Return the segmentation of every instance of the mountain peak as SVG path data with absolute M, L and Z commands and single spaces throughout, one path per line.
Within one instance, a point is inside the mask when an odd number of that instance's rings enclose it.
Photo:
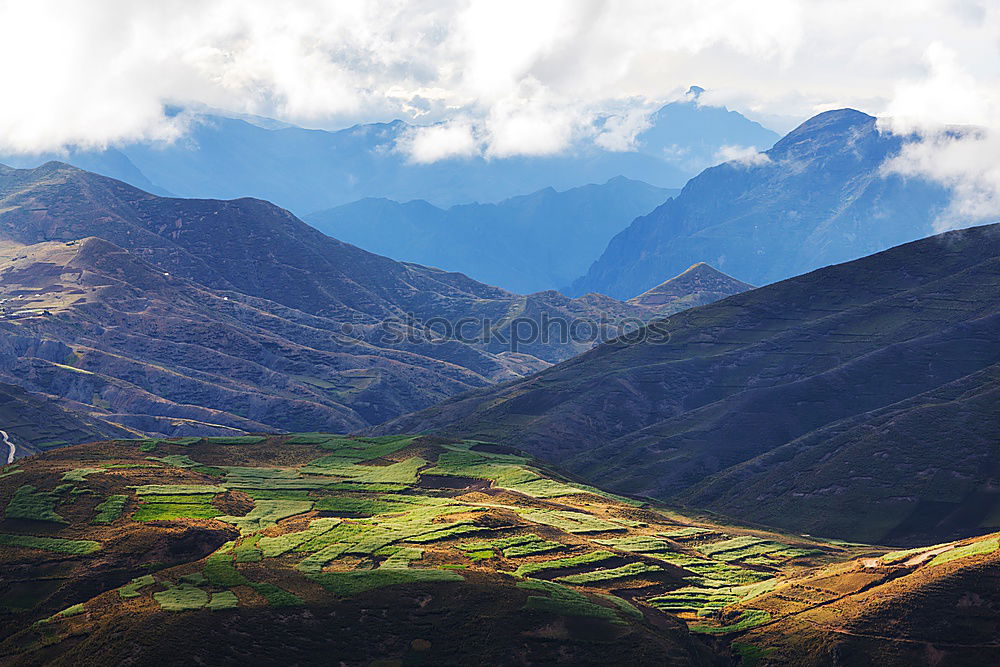
M 856 132 L 858 128 L 870 125 L 873 132 L 876 118 L 860 111 L 849 108 L 844 108 L 820 113 L 806 120 L 775 144 L 774 149 L 786 148 L 790 146 L 806 142 L 823 135 L 840 135 L 850 132 Z
M 669 313 L 687 308 L 705 304 L 754 288 L 749 284 L 738 280 L 722 272 L 705 262 L 699 262 L 694 264 L 680 274 L 627 301 L 631 304 L 663 310 L 666 305 Z

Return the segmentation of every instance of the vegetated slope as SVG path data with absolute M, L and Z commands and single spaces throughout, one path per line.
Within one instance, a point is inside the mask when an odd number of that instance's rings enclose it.
M 391 258 L 464 273 L 482 282 L 522 294 L 563 287 L 584 272 L 606 246 L 609 240 L 639 215 L 647 213 L 678 192 L 619 177 L 600 185 L 586 185 L 559 193 L 552 188 L 490 204 L 464 204 L 442 209 L 421 200 L 400 203 L 385 199 L 366 199 L 305 216 L 305 220 L 328 235 Z
M 210 114 L 192 114 L 188 133 L 173 143 L 135 143 L 103 151 L 71 151 L 67 155 L 0 156 L 0 162 L 20 167 L 34 167 L 54 158 L 128 182 L 145 190 L 191 197 L 223 198 L 256 197 L 275 202 L 300 216 L 367 197 L 380 197 L 403 201 L 422 198 L 440 206 L 472 202 L 493 202 L 550 187 L 562 190 L 623 176 L 665 187 L 679 187 L 706 165 L 719 161 L 714 155 L 725 145 L 768 147 L 779 137 L 739 114 L 687 100 L 669 104 L 651 119 L 652 123 L 633 150 L 606 150 L 595 145 L 576 146 L 565 154 L 550 156 L 479 157 L 463 156 L 426 163 L 412 160 L 405 147 L 416 127 L 400 121 L 364 124 L 337 131 L 305 129 L 258 118 L 232 118 Z
M 379 659 L 449 663 L 530 664 L 630 660 L 639 664 L 712 664 L 723 661 L 687 625 L 713 632 L 715 610 L 769 589 L 782 579 L 871 550 L 724 526 L 661 511 L 569 481 L 510 448 L 434 438 L 351 439 L 321 433 L 296 436 L 117 441 L 66 448 L 3 469 L 0 586 L 8 617 L 0 629 L 0 654 L 7 664 L 115 664 L 130 655 L 169 655 L 176 664 L 198 661 L 217 664 L 248 653 L 258 662 L 318 662 L 334 655 L 351 665 Z
M 150 434 L 209 435 L 241 430 L 358 429 L 439 401 L 462 391 L 527 374 L 590 348 L 598 335 L 608 337 L 622 320 L 642 321 L 657 311 L 594 295 L 573 300 L 553 291 L 521 296 L 479 283 L 463 275 L 390 260 L 323 235 L 280 208 L 258 200 L 217 201 L 162 198 L 58 162 L 31 170 L 0 169 L 0 325 L 7 334 L 0 342 L 0 379 L 43 392 Z M 532 326 L 542 329 L 547 321 L 594 323 L 595 336 L 530 335 Z
M 752 285 L 737 280 L 723 273 L 703 262 L 699 262 L 690 267 L 682 273 L 639 295 L 627 300 L 631 304 L 657 309 L 659 314 L 666 315 L 690 308 L 708 304 L 738 293 L 753 289 Z
M 0 598 L 7 614 L 0 630 L 0 655 L 6 664 L 112 664 L 152 655 L 171 664 L 220 664 L 251 655 L 255 663 L 327 663 L 331 654 L 351 666 L 382 660 L 422 663 L 547 664 L 551 663 L 722 664 L 753 649 L 765 654 L 800 641 L 798 620 L 805 612 L 835 626 L 811 628 L 815 634 L 874 629 L 890 642 L 907 640 L 912 608 L 866 605 L 867 626 L 854 619 L 856 592 L 901 602 L 932 587 L 939 599 L 993 599 L 996 581 L 975 576 L 995 560 L 998 536 L 893 554 L 882 548 L 819 540 L 727 525 L 619 497 L 565 478 L 511 447 L 431 437 L 355 438 L 315 433 L 288 436 L 116 441 L 65 448 L 3 468 L 0 490 Z M 934 627 L 919 630 L 935 650 L 949 651 L 953 641 L 976 642 L 997 623 L 993 615 L 943 614 Z M 860 662 L 883 664 L 884 646 L 861 646 L 853 651 Z M 986 660 L 996 647 L 969 647 L 961 655 Z M 935 599 L 924 599 L 926 612 L 934 612 Z
M 35 393 L 30 393 L 17 386 L 0 383 L 0 430 L 4 430 L 15 446 L 15 457 L 22 457 L 48 448 L 105 439 L 109 437 L 130 437 L 130 433 L 123 428 L 83 413 L 64 408 L 54 400 Z M 10 448 L 0 443 L 0 465 L 7 461 Z
M 873 664 L 906 667 L 913 665 L 994 665 L 1000 658 L 1000 647 L 995 640 L 1000 632 L 1000 540 L 996 533 L 979 538 L 892 553 L 832 567 L 779 587 L 745 605 L 769 613 L 772 622 L 750 630 L 734 642 L 735 651 L 764 665 L 809 664 Z
M 614 238 L 586 275 L 572 284 L 571 294 L 594 291 L 625 299 L 654 286 L 666 275 L 678 273 L 695 261 L 704 261 L 737 278 L 760 286 L 831 264 L 854 259 L 932 234 L 934 221 L 951 197 L 945 189 L 923 181 L 884 173 L 883 164 L 903 146 L 903 137 L 879 132 L 875 118 L 851 109 L 825 112 L 803 123 L 756 159 L 729 161 L 706 170 L 687 183 L 680 195 L 630 225 Z
M 381 433 L 431 431 L 513 443 L 611 489 L 663 498 L 680 497 L 722 511 L 790 529 L 861 540 L 902 542 L 965 535 L 997 526 L 996 411 L 989 408 L 995 387 L 995 365 L 1000 362 L 1000 224 L 946 233 L 689 310 L 649 325 L 660 341 L 613 341 L 529 378 L 461 396 L 378 428 Z

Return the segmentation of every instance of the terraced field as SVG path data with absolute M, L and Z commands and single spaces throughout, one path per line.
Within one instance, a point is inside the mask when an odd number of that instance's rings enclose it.
M 334 655 L 349 665 L 388 660 L 408 665 L 490 660 L 494 663 L 633 660 L 643 664 L 725 664 L 735 658 L 753 662 L 780 650 L 791 635 L 778 630 L 808 610 L 828 610 L 854 594 L 927 570 L 950 572 L 995 556 L 997 538 L 904 553 L 728 526 L 592 489 L 544 468 L 516 450 L 480 442 L 424 437 L 352 438 L 321 433 L 290 436 L 161 440 L 121 440 L 60 449 L 4 469 L 0 492 L 0 589 L 5 613 L 0 628 L 0 660 L 14 664 L 60 663 L 109 664 L 125 660 L 136 647 L 176 656 L 177 663 L 241 660 L 284 664 Z M 217 633 L 231 635 L 225 643 L 212 640 Z

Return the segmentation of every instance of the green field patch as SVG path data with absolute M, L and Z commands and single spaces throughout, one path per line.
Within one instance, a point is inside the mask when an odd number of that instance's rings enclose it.
M 932 567 L 941 565 L 961 558 L 992 553 L 1000 547 L 1000 538 L 992 538 L 978 541 L 952 549 L 937 555 L 927 565 Z
M 119 589 L 119 594 L 121 598 L 126 599 L 135 598 L 140 596 L 139 591 L 144 588 L 155 584 L 155 578 L 151 575 L 144 575 L 133 579 L 127 584 L 123 586 Z
M 714 559 L 724 561 L 733 561 L 766 556 L 777 559 L 785 559 L 795 557 L 823 553 L 813 549 L 805 549 L 797 548 L 778 542 L 750 536 L 743 536 L 711 543 L 699 545 L 698 550 Z
M 689 526 L 659 533 L 659 535 L 678 541 L 683 541 L 708 535 L 715 532 L 708 529 Z
M 309 500 L 309 490 L 288 489 L 246 489 L 242 491 L 255 500 Z
M 888 563 L 894 563 L 902 561 L 919 554 L 936 548 L 935 546 L 925 546 L 904 550 L 899 550 L 890 552 L 885 554 L 880 557 L 883 562 Z
M 103 468 L 84 467 L 71 470 L 64 473 L 61 480 L 67 482 L 81 483 L 85 481 L 87 476 L 96 473 L 104 472 Z
M 654 537 L 640 536 L 629 536 L 629 537 L 595 540 L 596 543 L 632 553 L 647 554 L 661 554 L 673 552 L 673 548 L 668 542 Z
M 331 496 L 317 500 L 315 504 L 315 510 L 333 513 L 338 515 L 355 516 L 371 516 L 388 513 L 404 511 L 411 506 L 406 503 L 398 503 L 390 502 L 377 498 L 358 496 Z
M 524 563 L 515 570 L 514 575 L 525 577 L 542 572 L 554 570 L 567 569 L 602 562 L 615 557 L 614 553 L 606 551 L 595 551 L 573 556 L 545 561 Z
M 268 583 L 248 582 L 249 586 L 265 598 L 270 606 L 277 607 L 286 607 L 301 606 L 303 603 L 299 597 L 273 584 Z
M 72 540 L 59 538 L 9 534 L 0 534 L 0 545 L 6 546 L 26 548 L 56 553 L 76 555 L 89 555 L 102 549 L 100 543 L 90 540 Z
M 686 570 L 698 575 L 696 583 L 703 586 L 736 586 L 760 582 L 772 578 L 772 574 L 757 571 L 721 563 L 713 563 L 711 564 L 700 564 L 684 566 Z
M 164 611 L 183 611 L 202 609 L 209 603 L 209 592 L 189 583 L 174 584 L 166 582 L 167 589 L 153 594 L 153 597 Z
M 264 557 L 263 552 L 259 547 L 260 535 L 253 535 L 242 540 L 234 547 L 233 552 L 236 563 L 260 562 Z
M 43 521 L 58 523 L 68 523 L 65 519 L 56 513 L 55 508 L 56 503 L 60 501 L 62 491 L 70 490 L 61 486 L 51 491 L 40 491 L 31 485 L 22 485 L 15 492 L 5 511 L 5 519 L 21 519 Z
M 59 612 L 39 621 L 35 624 L 36 626 L 51 623 L 66 618 L 68 618 L 82 614 L 85 612 L 85 607 L 84 603 L 78 603 L 66 608 Z
M 717 562 L 701 557 L 678 553 L 656 553 L 651 555 L 657 559 L 677 566 L 686 567 L 690 565 L 711 565 Z
M 236 446 L 241 445 L 254 445 L 263 443 L 267 438 L 261 436 L 246 435 L 248 436 L 220 436 L 205 438 L 208 443 L 216 445 L 221 445 L 225 446 L 230 445 Z
M 530 611 L 538 611 L 549 614 L 571 616 L 578 616 L 602 619 L 615 624 L 621 624 L 622 620 L 616 610 L 597 604 L 580 592 L 552 582 L 537 580 L 528 580 L 516 584 L 520 588 L 547 594 L 543 595 L 529 596 L 523 609 Z
M 533 510 L 518 512 L 522 517 L 530 521 L 558 528 L 570 533 L 582 534 L 625 530 L 622 526 L 611 521 L 580 512 L 557 510 Z
M 423 549 L 404 547 L 397 550 L 388 557 L 380 566 L 381 569 L 407 569 L 413 561 L 420 560 L 423 556 Z
M 655 572 L 663 572 L 661 567 L 644 563 L 630 563 L 616 568 L 600 569 L 578 574 L 559 577 L 555 581 L 583 585 L 639 576 Z
M 416 483 L 418 479 L 418 470 L 427 465 L 427 461 L 419 457 L 412 457 L 402 461 L 383 466 L 361 465 L 354 460 L 347 459 L 336 456 L 327 456 L 316 460 L 300 468 L 302 472 L 322 475 L 338 479 L 330 481 L 349 481 L 355 484 L 387 484 L 408 486 Z
M 109 496 L 101 503 L 95 507 L 95 514 L 91 521 L 92 524 L 101 525 L 107 525 L 112 523 L 121 517 L 128 499 L 126 495 L 115 494 Z
M 321 585 L 328 591 L 340 597 L 349 597 L 366 591 L 390 586 L 416 583 L 464 581 L 462 575 L 453 570 L 429 569 L 391 569 L 380 568 L 373 570 L 361 570 L 341 572 L 321 572 L 309 574 L 309 578 Z
M 698 613 L 704 611 L 715 611 L 741 600 L 741 596 L 737 593 L 716 589 L 696 587 L 684 587 L 660 596 L 652 598 L 646 602 L 662 611 L 677 613 Z
M 221 487 L 198 485 L 148 485 L 139 487 L 135 487 L 139 496 L 139 504 L 132 516 L 132 520 L 140 522 L 189 518 L 214 518 L 222 513 L 212 503 L 213 498 Z
M 483 532 L 490 530 L 489 528 L 482 527 L 475 525 L 468 521 L 461 521 L 443 527 L 430 530 L 423 533 L 405 538 L 407 542 L 422 543 L 427 543 L 449 538 Z
M 213 495 L 227 491 L 226 486 L 212 485 L 182 484 L 166 485 L 150 484 L 152 485 L 131 486 L 140 496 L 159 495 L 180 495 L 203 494 L 211 494 Z
M 336 491 L 355 491 L 375 493 L 391 493 L 405 491 L 409 489 L 411 485 L 401 484 L 370 484 L 351 482 L 334 482 L 323 485 L 322 489 Z
M 472 450 L 469 444 L 447 446 L 447 451 L 440 455 L 434 467 L 424 471 L 425 474 L 433 475 L 467 477 L 492 481 L 495 486 L 538 498 L 549 498 L 583 493 L 590 491 L 561 482 L 546 477 L 529 466 L 530 460 L 525 457 L 506 454 L 497 454 Z
M 743 631 L 765 624 L 771 620 L 771 614 L 765 611 L 749 609 L 744 611 L 738 619 L 733 623 L 723 626 L 698 625 L 689 627 L 691 632 L 707 634 L 720 634 Z
M 564 548 L 566 546 L 560 543 L 548 541 L 534 534 L 529 533 L 488 541 L 470 543 L 457 546 L 460 550 L 464 551 L 474 560 L 480 560 L 493 557 L 495 550 L 499 550 L 506 558 L 512 558 L 545 553 Z
M 273 537 L 261 537 L 257 543 L 265 558 L 276 557 L 297 549 L 298 547 L 327 533 L 341 523 L 338 519 L 328 518 L 322 518 L 311 521 L 308 528 L 302 531 Z
M 166 465 L 181 468 L 192 468 L 201 465 L 185 454 L 186 455 L 169 455 L 161 457 L 147 457 L 147 460 L 159 462 Z
M 321 449 L 332 452 L 330 456 L 320 460 L 332 461 L 336 459 L 358 463 L 388 456 L 397 452 L 410 445 L 415 438 L 411 436 L 389 436 L 378 438 L 346 438 L 342 437 L 332 438 L 320 445 Z
M 308 500 L 260 500 L 255 502 L 254 508 L 246 515 L 241 517 L 231 516 L 215 516 L 217 520 L 226 522 L 235 525 L 243 535 L 255 532 L 274 525 L 280 520 L 292 516 L 310 511 L 313 506 L 313 502 Z
M 314 433 L 302 433 L 290 436 L 285 440 L 286 444 L 299 445 L 321 445 L 338 437 L 332 434 Z
M 239 605 L 238 597 L 231 591 L 212 592 L 210 600 L 206 606 L 206 608 L 213 611 L 237 608 Z
M 273 584 L 252 581 L 243 576 L 237 569 L 234 564 L 235 551 L 230 543 L 208 557 L 202 573 L 208 583 L 217 586 L 228 588 L 239 586 L 248 586 L 264 597 L 271 606 L 279 607 L 298 606 L 302 604 L 301 599 L 289 592 Z

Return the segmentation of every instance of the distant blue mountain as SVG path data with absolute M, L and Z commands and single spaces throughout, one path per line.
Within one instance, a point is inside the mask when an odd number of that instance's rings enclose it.
M 624 299 L 648 289 L 702 260 L 742 281 L 761 286 L 835 263 L 848 261 L 933 234 L 933 221 L 951 198 L 946 189 L 926 181 L 881 173 L 881 164 L 900 149 L 905 138 L 878 132 L 875 118 L 852 109 L 823 112 L 799 126 L 762 155 L 748 160 L 727 162 L 703 171 L 683 188 L 682 192 L 617 235 L 591 269 L 567 290 L 570 295 L 597 292 Z
M 466 274 L 480 281 L 523 294 L 559 288 L 584 271 L 612 237 L 637 216 L 648 212 L 678 192 L 617 176 L 602 185 L 588 185 L 560 192 L 550 187 L 528 195 L 510 198 L 495 204 L 464 204 L 442 209 L 420 199 L 403 203 L 381 198 L 368 198 L 307 216 L 305 220 L 326 234 L 381 255 Z
M 637 135 L 636 142 L 638 152 L 665 160 L 693 173 L 724 161 L 721 151 L 722 147 L 764 150 L 771 147 L 781 136 L 736 112 L 720 107 L 700 105 L 698 99 L 703 90 L 695 85 L 689 91 L 687 101 L 671 103 L 659 109 L 650 119 L 650 127 Z
M 396 147 L 396 141 L 413 127 L 401 121 L 360 125 L 339 131 L 308 130 L 258 118 L 235 118 L 218 115 L 201 115 L 188 134 L 172 145 L 130 144 L 98 152 L 74 151 L 68 155 L 0 156 L 0 163 L 27 168 L 55 159 L 122 180 L 148 191 L 185 197 L 228 198 L 251 196 L 266 199 L 302 215 L 372 196 L 402 201 L 422 198 L 440 207 L 469 202 L 494 202 L 547 187 L 563 190 L 622 176 L 662 187 L 680 187 L 706 164 L 712 163 L 722 145 L 769 147 L 778 136 L 737 113 L 720 108 L 701 106 L 690 99 L 667 105 L 654 114 L 652 126 L 639 136 L 635 151 L 606 151 L 593 145 L 579 146 L 564 154 L 549 157 L 453 158 L 430 164 L 413 164 Z

